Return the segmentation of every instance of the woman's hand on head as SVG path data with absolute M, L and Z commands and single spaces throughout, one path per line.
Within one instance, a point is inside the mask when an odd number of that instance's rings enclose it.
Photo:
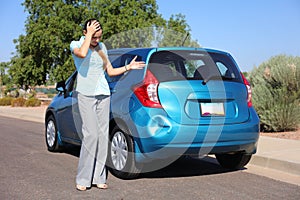
M 87 25 L 87 34 L 89 34 L 93 35 L 93 34 L 101 29 L 100 23 L 97 21 L 93 21 Z

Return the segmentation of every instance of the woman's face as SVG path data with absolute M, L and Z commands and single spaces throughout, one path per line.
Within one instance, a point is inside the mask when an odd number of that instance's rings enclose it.
M 95 48 L 98 44 L 102 37 L 102 32 L 103 32 L 101 28 L 101 26 L 99 22 L 95 20 L 94 20 L 90 22 L 89 22 L 87 26 L 90 26 L 93 24 L 94 27 L 95 25 L 94 23 L 98 22 L 97 23 L 96 25 L 98 25 L 97 30 L 92 36 L 91 43 L 90 41 L 90 46 Z M 87 30 L 84 30 L 83 33 L 85 35 L 87 34 Z M 87 29 L 89 27 L 86 27 L 86 28 Z
M 100 29 L 100 30 L 94 33 L 92 37 L 90 45 L 93 47 L 96 47 L 101 39 L 102 35 L 102 29 Z

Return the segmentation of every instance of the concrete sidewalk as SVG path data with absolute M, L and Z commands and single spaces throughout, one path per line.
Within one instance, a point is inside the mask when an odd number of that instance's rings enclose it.
M 34 107 L 18 107 L 4 106 L 0 106 L 0 115 L 3 116 L 20 119 L 27 120 L 31 121 L 44 123 L 44 118 L 45 112 L 47 108 L 46 106 Z
M 295 175 L 300 176 L 300 140 L 293 140 L 273 138 L 265 136 L 260 136 L 258 144 L 258 150 L 256 154 L 252 158 L 249 164 L 256 165 L 264 168 L 278 170 L 287 173 Z M 44 117 L 46 109 L 46 106 L 36 107 L 20 107 L 0 106 L 0 115 L 3 116 L 21 119 L 44 123 Z

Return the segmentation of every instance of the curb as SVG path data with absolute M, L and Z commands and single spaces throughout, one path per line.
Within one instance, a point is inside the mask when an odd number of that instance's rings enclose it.
M 259 166 L 265 168 L 273 169 L 276 170 L 291 174 L 300 176 L 300 164 L 282 160 L 266 157 L 254 154 L 251 159 L 249 163 L 249 164 Z
M 253 155 L 251 160 L 250 160 L 249 164 L 255 165 L 263 168 L 272 169 L 286 173 L 294 175 L 300 176 L 300 140 L 295 140 L 276 138 L 265 136 L 260 136 L 258 143 L 258 148 L 257 153 Z

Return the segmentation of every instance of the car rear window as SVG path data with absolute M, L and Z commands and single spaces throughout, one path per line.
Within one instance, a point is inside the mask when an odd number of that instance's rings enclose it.
M 224 54 L 218 53 L 214 53 L 203 51 L 182 51 L 163 51 L 155 52 L 151 57 L 148 65 L 149 69 L 156 77 L 160 82 L 172 81 L 177 80 L 195 80 L 216 79 L 220 79 L 228 81 L 242 82 L 239 71 L 236 66 L 231 57 Z

